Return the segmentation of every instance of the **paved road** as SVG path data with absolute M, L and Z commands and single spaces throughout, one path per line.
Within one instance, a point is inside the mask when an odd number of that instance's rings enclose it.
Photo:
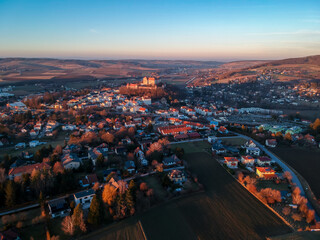
M 1 216 L 10 214 L 23 211 L 38 207 L 41 206 L 38 203 L 37 204 L 29 205 L 25 207 L 19 208 L 4 212 L 1 212 L 0 215 Z

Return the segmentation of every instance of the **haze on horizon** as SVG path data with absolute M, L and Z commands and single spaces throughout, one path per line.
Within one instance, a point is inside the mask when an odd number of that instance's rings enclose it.
M 320 54 L 320 2 L 316 0 L 294 0 L 240 1 L 236 0 L 218 1 L 195 0 L 175 1 L 170 0 L 156 1 L 135 1 L 131 0 L 115 1 L 95 0 L 91 1 L 73 0 L 66 1 L 16 0 L 0 0 L 0 57 L 42 57 L 65 58 L 104 59 L 178 59 L 213 60 L 277 59 Z

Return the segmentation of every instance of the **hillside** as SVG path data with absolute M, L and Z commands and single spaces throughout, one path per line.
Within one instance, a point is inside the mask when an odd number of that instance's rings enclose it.
M 211 68 L 219 65 L 222 63 L 211 61 L 204 62 L 200 61 L 147 60 L 65 60 L 57 59 L 35 58 L 4 58 L 0 60 L 0 81 L 11 81 L 34 80 L 63 79 L 79 79 L 90 78 L 94 79 L 115 78 L 140 77 L 152 72 L 163 73 L 169 73 L 173 71 L 177 71 L 184 68 L 196 69 Z

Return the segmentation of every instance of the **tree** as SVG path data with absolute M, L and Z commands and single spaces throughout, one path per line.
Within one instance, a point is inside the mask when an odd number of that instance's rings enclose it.
M 105 203 L 109 206 L 112 206 L 117 195 L 117 189 L 112 186 L 113 185 L 107 184 L 106 184 L 103 191 L 102 195 L 102 199 L 104 203 Z
M 283 177 L 288 180 L 289 184 L 292 180 L 292 176 L 290 172 L 289 171 L 285 171 L 283 174 Z
M 91 225 L 96 225 L 100 224 L 103 218 L 103 214 L 102 216 L 103 210 L 101 208 L 101 204 L 99 199 L 98 198 L 95 194 L 90 205 L 88 216 L 88 220 L 87 218 L 88 223 L 93 224 Z
M 311 223 L 315 218 L 315 211 L 313 210 L 308 209 L 306 216 L 306 219 L 307 223 Z
M 68 216 L 66 216 L 63 220 L 61 224 L 61 228 L 63 232 L 69 235 L 73 235 L 75 231 L 75 228 L 74 223 L 72 219 L 72 217 Z
M 292 141 L 292 137 L 290 133 L 289 132 L 285 134 L 284 139 L 288 141 Z
M 53 170 L 54 174 L 58 175 L 56 174 L 60 173 L 63 173 L 64 172 L 64 168 L 61 162 L 59 162 L 59 161 L 55 163 L 53 167 Z
M 238 175 L 238 180 L 242 185 L 244 181 L 244 176 L 242 172 L 239 172 Z
M 7 184 L 5 190 L 6 202 L 6 206 L 11 207 L 15 205 L 16 203 L 16 187 L 14 181 L 10 180 Z
M 291 212 L 291 208 L 287 206 L 282 209 L 282 213 L 286 216 L 288 216 Z
M 314 121 L 315 122 L 311 124 L 310 127 L 315 131 L 319 130 L 320 128 L 320 119 L 318 118 Z
M 72 220 L 75 227 L 80 229 L 82 232 L 86 232 L 86 225 L 84 219 L 83 211 L 81 205 L 82 204 L 78 204 L 74 210 L 74 212 L 72 216 Z
M 294 221 L 301 221 L 302 219 L 301 215 L 297 213 L 293 213 L 292 216 L 291 216 Z
M 0 168 L 0 184 L 2 184 L 6 181 L 6 177 L 5 170 L 4 168 Z
M 128 189 L 125 194 L 125 200 L 129 215 L 133 215 L 135 211 L 135 203 L 133 194 L 134 194 L 133 192 Z
M 100 154 L 97 158 L 97 167 L 103 167 L 105 158 L 104 158 L 103 154 Z
M 128 130 L 128 134 L 130 137 L 134 137 L 135 133 L 135 128 L 134 127 L 130 127 Z
M 54 153 L 61 155 L 62 153 L 62 146 L 58 144 L 54 150 Z
M 143 181 L 140 185 L 140 191 L 143 191 L 144 192 L 148 190 L 148 187 L 146 183 L 144 182 Z
M 107 133 L 102 135 L 101 138 L 102 140 L 108 143 L 113 143 L 114 141 L 114 137 L 115 139 L 114 135 L 108 132 Z

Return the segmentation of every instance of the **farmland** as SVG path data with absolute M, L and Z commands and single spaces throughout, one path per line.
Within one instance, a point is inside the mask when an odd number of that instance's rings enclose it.
M 317 198 L 318 200 L 320 197 L 320 184 L 319 186 L 320 178 L 319 172 L 320 166 L 320 152 L 318 149 L 310 151 L 309 149 L 300 148 L 296 147 L 286 147 L 282 146 L 276 148 L 272 151 L 278 155 L 282 159 L 302 175 L 306 180 Z
M 210 145 L 204 142 L 192 142 L 194 143 L 173 144 L 172 148 L 178 147 L 183 147 L 186 153 L 184 157 L 193 173 L 197 174 L 199 182 L 203 184 L 205 188 L 205 192 L 195 194 L 173 200 L 154 207 L 144 213 L 139 214 L 130 219 L 124 221 L 118 224 L 137 219 L 141 221 L 143 228 L 148 239 L 156 240 L 159 239 L 264 239 L 269 236 L 274 236 L 284 234 L 290 232 L 290 228 L 284 224 L 281 220 L 259 201 L 255 198 L 228 174 L 204 149 L 208 149 Z M 97 235 L 102 236 L 100 230 Z M 93 233 L 91 239 L 95 239 Z M 131 231 L 135 231 L 133 227 Z

